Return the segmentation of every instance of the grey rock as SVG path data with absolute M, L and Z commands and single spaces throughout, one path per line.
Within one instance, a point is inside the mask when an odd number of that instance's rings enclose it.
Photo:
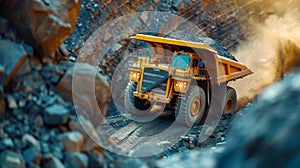
M 50 105 L 54 103 L 56 98 L 56 97 L 49 96 L 47 95 L 43 95 L 41 98 L 42 102 L 45 104 Z
M 8 148 L 13 148 L 14 147 L 14 143 L 12 139 L 10 138 L 3 138 L 5 139 L 1 139 L 0 142 L 0 151 L 1 151 Z
M 26 146 L 32 146 L 37 147 L 35 148 L 39 151 L 41 151 L 40 144 L 38 140 L 36 138 L 29 134 L 24 134 L 22 137 L 22 143 Z
M 14 97 L 10 95 L 8 95 L 7 98 L 8 106 L 10 109 L 14 109 L 18 108 L 17 102 L 16 101 Z
M 59 137 L 60 141 L 63 145 L 65 150 L 69 152 L 80 152 L 83 145 L 84 139 L 82 134 L 78 132 L 76 132 L 72 131 L 74 132 L 69 132 L 65 133 Z
M 57 104 L 51 106 L 46 108 L 44 113 L 43 120 L 44 118 L 44 123 L 50 125 L 62 125 L 66 123 L 69 117 L 69 110 L 62 106 Z
M 15 135 L 15 126 L 14 125 L 11 125 L 7 126 L 4 128 L 5 132 L 11 135 Z
M 36 126 L 41 127 L 44 125 L 43 119 L 41 115 L 37 115 L 35 119 L 34 120 L 36 124 Z
M 172 6 L 176 11 L 178 11 L 183 8 L 183 4 L 182 0 L 178 0 L 174 2 Z
M 24 63 L 27 58 L 27 54 L 23 46 L 16 43 L 4 40 L 0 40 L 0 53 L 1 57 L 0 61 L 0 65 L 4 66 L 5 70 L 4 77 L 1 81 L 0 84 L 1 82 L 4 86 L 8 84 L 8 83 L 17 73 L 20 69 L 22 64 Z
M 51 155 L 49 156 L 48 157 L 44 159 L 42 166 L 44 168 L 65 168 L 65 167 L 61 161 L 55 157 Z
M 12 151 L 7 151 L 9 150 L 5 151 L 1 153 L 0 154 L 0 159 L 1 167 L 8 168 L 25 168 L 25 164 L 23 159 L 22 156 Z
M 49 153 L 50 151 L 49 145 L 47 143 L 43 142 L 41 144 L 41 151 L 44 153 Z
M 29 163 L 36 162 L 41 159 L 41 154 L 39 150 L 34 146 L 32 146 L 24 150 L 22 154 L 24 159 L 26 163 Z
M 32 114 L 37 115 L 41 110 L 40 106 L 35 103 L 34 104 L 31 100 L 32 100 L 31 98 L 29 104 L 28 102 L 27 104 L 24 110 L 25 110 L 25 112 Z
M 40 138 L 40 139 L 44 141 L 48 141 L 50 137 L 51 136 L 46 133 L 48 132 L 42 131 L 41 130 L 41 134 L 42 134 Z
M 60 79 L 62 77 L 58 75 L 55 75 L 50 78 L 52 79 L 50 79 L 52 83 L 56 85 L 56 83 L 57 85 Z
M 88 159 L 87 155 L 82 153 L 76 152 L 69 152 L 66 154 L 65 161 L 65 165 L 66 167 L 79 168 L 87 168 L 88 166 Z
M 88 167 L 91 168 L 103 168 L 107 167 L 106 164 L 106 162 L 102 154 L 103 153 L 101 153 L 98 151 L 94 150 L 94 151 L 88 153 L 89 158 L 89 162 Z
M 25 107 L 27 102 L 26 103 L 26 99 L 21 99 L 18 103 L 18 105 L 20 108 L 24 108 Z
M 57 158 L 61 160 L 62 160 L 64 156 L 63 157 L 64 152 L 63 154 L 63 149 L 58 145 L 54 146 L 54 147 L 51 151 L 52 154 Z

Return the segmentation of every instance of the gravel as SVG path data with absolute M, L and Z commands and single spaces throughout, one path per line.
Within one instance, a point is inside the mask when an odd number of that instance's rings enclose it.
M 59 125 L 66 124 L 66 123 L 69 118 L 69 110 L 64 107 L 60 105 L 55 104 L 51 106 L 46 108 L 45 111 L 44 116 L 43 118 L 45 123 L 49 125 Z

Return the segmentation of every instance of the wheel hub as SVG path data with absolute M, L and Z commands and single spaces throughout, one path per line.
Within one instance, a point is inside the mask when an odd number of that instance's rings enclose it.
M 198 115 L 200 111 L 201 102 L 200 99 L 196 98 L 192 101 L 191 108 L 191 115 L 194 117 Z

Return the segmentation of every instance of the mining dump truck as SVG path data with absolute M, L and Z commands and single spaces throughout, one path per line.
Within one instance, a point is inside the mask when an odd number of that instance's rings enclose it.
M 220 85 L 243 77 L 254 73 L 244 65 L 238 62 L 233 58 L 227 58 L 219 55 L 215 48 L 204 43 L 201 43 L 141 34 L 137 34 L 131 38 L 137 41 L 141 41 L 148 44 L 152 50 L 152 56 L 142 55 L 144 56 L 137 56 L 137 59 L 130 64 L 128 69 L 130 74 L 125 96 L 124 105 L 127 112 L 134 116 L 143 116 L 150 112 L 153 104 L 160 106 L 172 108 L 177 119 L 181 124 L 190 126 L 199 124 L 205 113 L 210 106 L 211 96 L 211 89 L 212 85 Z M 236 92 L 233 88 L 226 85 L 226 88 L 223 111 L 225 113 L 229 113 L 235 110 L 237 97 Z

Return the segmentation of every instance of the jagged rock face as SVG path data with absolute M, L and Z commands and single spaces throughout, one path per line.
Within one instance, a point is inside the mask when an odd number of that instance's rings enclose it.
M 23 1 L 14 0 L 10 1 L 0 1 L 0 13 L 8 18 L 14 28 L 18 33 L 25 41 L 27 43 L 33 46 L 39 55 L 48 55 L 54 53 L 56 49 L 72 32 L 75 27 L 77 19 L 80 9 L 80 0 L 68 0 L 64 1 L 54 0 L 47 1 L 27 0 Z
M 300 115 L 299 111 L 300 107 L 300 71 L 298 70 L 286 76 L 282 82 L 275 84 L 266 90 L 258 98 L 251 108 L 245 112 L 245 116 L 237 121 L 234 128 L 232 129 L 231 138 L 228 142 L 228 146 L 221 155 L 217 167 L 280 167 L 298 167 L 300 164 L 299 156 L 300 142 L 299 129 L 300 131 Z
M 174 0 L 176 1 L 166 0 L 140 1 L 141 0 L 129 1 L 114 1 L 98 0 L 92 1 L 86 0 L 82 0 L 82 7 L 78 22 L 77 27 L 70 37 L 67 39 L 65 43 L 68 49 L 75 51 L 81 48 L 82 44 L 94 31 L 108 22 L 121 16 L 137 12 L 148 11 L 154 11 L 167 12 L 178 15 L 189 20 L 200 28 L 202 30 L 196 35 L 209 37 L 215 40 L 227 49 L 233 49 L 238 45 L 240 41 L 246 38 L 247 31 L 243 28 L 245 21 L 249 19 L 245 13 L 248 12 L 245 7 L 250 6 L 253 2 L 246 3 L 240 2 L 237 0 L 195 0 L 191 1 L 183 0 Z M 146 19 L 141 12 L 140 14 L 141 21 Z

